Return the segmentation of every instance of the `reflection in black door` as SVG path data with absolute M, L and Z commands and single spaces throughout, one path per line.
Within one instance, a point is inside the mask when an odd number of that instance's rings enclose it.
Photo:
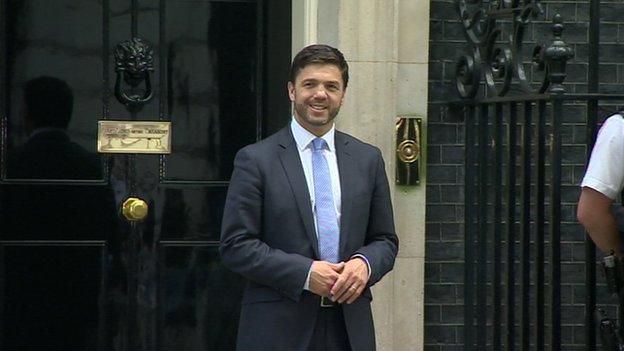
M 158 0 L 40 1 L 0 0 L 0 350 L 231 350 L 234 346 L 242 280 L 221 267 L 217 251 L 222 210 L 234 155 L 238 149 L 268 134 L 290 119 L 285 89 L 290 55 L 290 1 L 233 0 L 207 1 Z M 104 155 L 96 153 L 97 120 L 152 120 L 172 121 L 172 153 L 168 155 Z M 113 55 L 116 44 L 137 36 L 151 43 L 154 50 L 154 71 L 151 76 L 154 98 L 139 109 L 132 110 L 115 100 L 115 61 Z M 120 214 L 120 206 L 129 196 L 145 200 L 149 215 L 141 222 L 130 222 Z

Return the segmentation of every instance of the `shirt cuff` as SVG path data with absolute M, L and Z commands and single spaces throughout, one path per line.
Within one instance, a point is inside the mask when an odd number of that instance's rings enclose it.
M 303 288 L 303 290 L 307 290 L 309 291 L 310 278 L 312 270 L 312 265 L 311 265 L 308 272 Z
M 620 192 L 619 190 L 614 188 L 603 182 L 591 176 L 586 175 L 581 183 L 581 187 L 586 187 L 591 188 L 614 200 L 616 199 Z
M 367 266 L 368 270 L 368 279 L 370 279 L 371 275 L 371 267 L 369 261 L 364 255 L 360 254 L 353 254 L 355 255 L 351 256 L 352 260 L 354 258 L 360 258 L 364 260 Z

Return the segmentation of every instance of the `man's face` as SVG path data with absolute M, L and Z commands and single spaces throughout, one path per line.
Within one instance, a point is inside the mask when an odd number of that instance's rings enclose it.
M 297 75 L 294 83 L 289 81 L 288 86 L 288 91 L 290 99 L 294 104 L 294 114 L 296 119 L 305 129 L 318 136 L 321 136 L 331 129 L 334 119 L 338 113 L 344 99 L 345 91 L 341 73 L 337 66 L 330 64 L 310 64 L 301 69 Z

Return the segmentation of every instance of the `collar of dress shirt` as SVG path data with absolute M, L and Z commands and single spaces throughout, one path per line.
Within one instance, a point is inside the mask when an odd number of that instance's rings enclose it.
M 293 115 L 291 125 L 291 130 L 296 143 L 299 150 L 302 151 L 308 147 L 313 139 L 317 138 L 317 136 L 311 133 L 300 125 Z M 325 140 L 328 146 L 329 151 L 334 152 L 335 138 L 335 125 L 332 125 L 332 128 L 325 134 L 321 138 Z

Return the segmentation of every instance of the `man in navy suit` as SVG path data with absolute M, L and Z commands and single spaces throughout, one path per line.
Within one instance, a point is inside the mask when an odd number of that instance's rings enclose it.
M 264 140 L 241 149 L 236 156 L 223 217 L 220 252 L 224 265 L 248 280 L 243 295 L 237 346 L 237 350 L 352 350 L 375 350 L 370 287 L 392 269 L 398 249 L 398 239 L 395 232 L 389 187 L 380 150 L 334 129 L 334 121 L 343 102 L 348 82 L 348 66 L 340 50 L 324 45 L 311 45 L 299 52 L 293 60 L 288 87 L 289 96 L 294 105 L 294 115 L 291 124 Z

